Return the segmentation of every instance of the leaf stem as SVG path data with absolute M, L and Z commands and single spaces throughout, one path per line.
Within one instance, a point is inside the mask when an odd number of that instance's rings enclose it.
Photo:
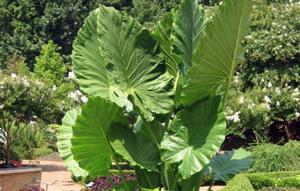
M 212 191 L 212 186 L 214 185 L 214 181 L 212 181 L 207 191 Z
M 127 190 L 130 190 L 127 182 L 124 176 L 123 171 L 120 166 L 119 163 L 118 159 L 117 158 L 113 152 L 112 157 L 113 155 L 113 160 L 115 161 L 118 171 L 120 174 L 121 179 L 125 184 Z

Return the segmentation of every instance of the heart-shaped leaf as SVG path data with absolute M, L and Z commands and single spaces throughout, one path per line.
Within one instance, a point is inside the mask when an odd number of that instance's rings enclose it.
M 225 138 L 226 128 L 226 124 L 223 111 L 220 109 L 221 97 L 217 96 L 206 100 L 192 106 L 188 107 L 176 114 L 175 118 L 171 122 L 169 130 L 165 135 L 161 145 L 162 153 L 162 161 L 169 163 L 180 163 L 179 171 L 185 180 L 194 174 L 202 170 L 210 161 L 212 157 L 219 149 Z

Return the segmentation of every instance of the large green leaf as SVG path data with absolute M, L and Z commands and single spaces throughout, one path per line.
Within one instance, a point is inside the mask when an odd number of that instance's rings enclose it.
M 72 126 L 74 125 L 78 115 L 80 115 L 81 111 L 80 109 L 75 109 L 68 112 L 67 112 L 62 120 L 62 125 L 59 127 L 57 139 L 57 147 L 60 154 L 60 157 L 64 160 L 65 164 L 69 171 L 71 171 L 74 176 L 79 177 L 84 177 L 88 175 L 87 171 L 84 170 L 79 167 L 78 163 L 74 160 L 73 155 L 71 151 L 72 146 L 71 141 L 73 134 Z
M 241 43 L 247 31 L 251 9 L 251 0 L 224 0 L 217 11 L 214 17 L 206 26 L 200 38 L 199 46 L 196 51 L 193 57 L 193 65 L 189 72 L 190 84 L 184 89 L 183 102 L 187 105 L 193 103 L 206 97 L 218 93 L 227 92 L 232 79 L 234 69 L 242 56 L 242 50 Z
M 152 171 L 158 171 L 157 167 L 160 162 L 160 155 L 158 147 L 152 141 L 142 134 L 134 133 L 132 128 L 123 127 L 119 125 L 115 125 L 110 128 L 109 137 L 112 146 L 117 153 L 124 157 L 125 160 L 129 161 L 132 166 L 138 166 L 143 169 L 146 169 Z
M 215 181 L 222 181 L 227 182 L 237 174 L 243 171 L 248 169 L 251 165 L 252 161 L 251 157 L 251 153 L 242 149 L 237 149 L 239 150 L 231 151 L 226 151 L 225 153 L 221 154 L 217 154 L 212 160 L 209 166 L 210 169 L 212 174 Z
M 176 78 L 179 70 L 186 75 L 189 67 L 192 65 L 192 58 L 193 54 L 198 46 L 200 37 L 205 23 L 204 20 L 203 10 L 198 4 L 198 0 L 184 0 L 179 8 L 173 9 L 171 13 L 166 14 L 162 20 L 158 22 L 158 24 L 153 33 L 154 38 L 158 41 L 163 52 L 165 56 L 166 63 L 168 67 L 168 71 Z
M 78 37 L 74 45 L 73 60 L 74 68 L 81 87 L 89 96 L 99 96 L 104 98 L 108 98 L 121 106 L 128 105 L 128 98 L 136 107 L 147 120 L 153 120 L 153 113 L 161 114 L 169 112 L 173 101 L 169 98 L 169 94 L 165 89 L 171 78 L 161 67 L 158 57 L 155 53 L 155 42 L 147 30 L 143 28 L 133 19 L 122 13 L 110 8 L 101 6 L 97 10 L 93 11 L 86 20 L 85 24 L 78 34 Z
M 94 177 L 104 175 L 108 172 L 112 161 L 111 160 L 112 151 L 106 135 L 108 130 L 112 125 L 112 124 L 116 125 L 116 123 L 125 124 L 127 119 L 123 115 L 122 109 L 115 104 L 99 97 L 96 98 L 90 98 L 86 105 L 83 106 L 81 114 L 78 116 L 76 122 L 73 126 L 72 148 L 72 152 L 75 160 L 79 163 L 79 166 L 89 172 L 89 176 L 90 175 Z
M 80 88 L 91 96 L 99 96 L 103 98 L 110 98 L 111 92 L 107 72 L 105 67 L 107 64 L 101 54 L 98 41 L 99 35 L 97 31 L 97 20 L 98 10 L 94 11 L 93 10 L 85 21 L 83 26 L 78 33 L 77 37 L 73 45 L 72 62 L 77 79 L 80 85 Z
M 211 158 L 218 150 L 222 144 L 225 138 L 226 128 L 226 124 L 223 111 L 220 110 L 221 98 L 218 96 L 206 100 L 192 106 L 188 107 L 176 114 L 175 118 L 171 122 L 169 130 L 165 135 L 161 145 L 162 153 L 162 161 L 169 163 L 175 163 L 180 162 L 179 171 L 185 180 L 186 179 L 200 171 L 209 163 Z
M 195 51 L 199 44 L 199 40 L 204 26 L 204 16 L 202 8 L 198 4 L 198 0 L 183 0 L 183 1 L 175 15 L 173 26 L 173 31 L 171 39 L 172 45 L 172 51 L 175 56 L 180 69 L 183 74 L 186 75 L 189 68 L 192 64 L 192 58 Z
M 178 64 L 175 57 L 174 56 L 171 51 L 171 33 L 173 29 L 173 27 L 172 27 L 175 11 L 176 10 L 172 10 L 172 12 L 167 13 L 158 23 L 156 28 L 155 29 L 152 34 L 159 44 L 163 54 L 168 70 L 168 71 L 175 79 L 179 70 Z

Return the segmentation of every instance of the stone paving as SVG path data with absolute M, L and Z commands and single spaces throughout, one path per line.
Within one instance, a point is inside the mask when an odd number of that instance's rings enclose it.
M 71 178 L 71 173 L 67 171 L 66 167 L 64 166 L 64 162 L 60 161 L 49 161 L 41 160 L 39 161 L 28 161 L 25 163 L 34 164 L 43 169 L 42 174 L 42 188 L 43 188 L 47 191 L 80 191 L 84 187 L 79 184 L 74 182 Z M 222 190 L 223 186 L 216 186 L 211 190 L 216 191 Z M 201 187 L 200 191 L 207 191 L 208 187 Z
M 42 182 L 41 186 L 47 191 L 80 191 L 83 187 L 79 184 L 74 182 L 71 178 L 71 173 L 67 171 L 66 167 L 64 166 L 64 162 L 58 161 L 31 161 L 27 163 L 35 164 L 38 167 L 42 168 L 42 175 L 41 182 Z

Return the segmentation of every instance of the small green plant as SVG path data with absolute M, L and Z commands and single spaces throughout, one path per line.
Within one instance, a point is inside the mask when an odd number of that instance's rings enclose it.
M 221 190 L 224 191 L 238 191 L 242 190 L 247 191 L 255 191 L 249 179 L 246 175 L 241 174 L 239 175 L 238 175 L 228 182 L 227 186 L 223 189 Z
M 43 46 L 40 55 L 36 57 L 36 62 L 34 70 L 35 75 L 39 78 L 46 81 L 50 82 L 58 86 L 62 84 L 66 71 L 66 66 L 64 63 L 63 59 L 58 52 L 56 52 L 58 48 L 54 43 L 54 42 L 50 40 L 47 44 Z
M 205 168 L 219 149 L 224 141 L 226 132 L 226 124 L 225 117 L 223 112 L 235 67 L 241 61 L 242 53 L 241 42 L 247 31 L 252 5 L 250 0 L 225 0 L 218 8 L 212 20 L 208 21 L 202 8 L 196 0 L 183 0 L 180 6 L 165 16 L 154 30 L 150 32 L 129 16 L 112 8 L 101 6 L 89 15 L 79 33 L 74 45 L 72 58 L 74 70 L 80 87 L 89 97 L 89 101 L 80 108 L 69 111 L 63 119 L 62 125 L 59 130 L 58 145 L 59 152 L 70 170 L 76 175 L 97 177 L 107 175 L 113 160 L 119 166 L 115 153 L 121 155 L 128 163 L 134 167 L 139 185 L 142 189 L 177 191 L 181 190 L 198 191 L 201 183 L 201 178 Z M 238 173 L 241 169 L 235 169 L 229 172 Z M 222 172 L 222 176 L 227 177 L 226 172 Z
M 251 191 L 257 190 L 262 191 L 290 191 L 288 190 L 294 191 L 299 190 L 299 180 L 300 172 L 298 171 L 291 171 L 289 172 L 278 172 L 258 173 L 242 174 L 238 175 L 231 180 L 230 180 L 226 186 L 222 191 L 238 191 L 242 190 Z
M 299 149 L 300 145 L 300 142 L 295 141 L 291 141 L 282 146 L 278 145 L 268 144 L 261 144 L 252 148 L 251 156 L 252 156 L 254 162 L 250 170 L 252 172 L 264 172 L 285 171 L 289 171 L 300 170 L 300 153 Z

